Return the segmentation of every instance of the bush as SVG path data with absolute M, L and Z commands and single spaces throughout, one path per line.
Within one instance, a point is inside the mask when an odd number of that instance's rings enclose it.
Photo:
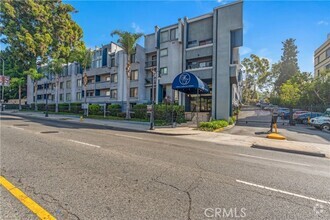
M 147 111 L 147 105 L 145 104 L 138 104 L 133 106 L 132 111 L 135 113 L 132 116 L 133 118 L 146 119 L 148 118 Z
M 109 105 L 107 109 L 108 109 L 110 117 L 111 116 L 119 116 L 119 115 L 121 112 L 121 106 L 118 104 L 112 104 L 110 105 Z
M 100 113 L 101 108 L 102 107 L 97 104 L 92 104 L 88 106 L 89 110 L 89 114 L 94 115 L 96 115 Z
M 200 130 L 209 131 L 213 131 L 217 129 L 226 127 L 228 126 L 228 122 L 225 120 L 213 120 L 215 121 L 207 122 L 202 122 L 199 124 L 199 128 Z
M 236 120 L 236 116 L 233 116 L 228 119 L 228 124 L 230 125 L 234 124 Z
M 157 104 L 159 105 L 155 105 L 155 120 L 161 120 L 165 121 L 169 123 L 172 121 L 172 113 L 173 115 L 173 121 L 178 123 L 182 123 L 186 122 L 185 118 L 185 114 L 184 107 L 185 106 L 173 105 Z

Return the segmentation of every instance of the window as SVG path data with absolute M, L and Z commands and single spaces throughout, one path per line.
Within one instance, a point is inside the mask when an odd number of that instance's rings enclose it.
M 77 79 L 77 87 L 82 87 L 82 79 Z
M 65 83 L 61 82 L 60 83 L 60 89 L 63 89 L 63 84 Z
M 160 68 L 160 75 L 167 75 L 168 73 L 168 68 L 166 67 L 162 67 L 164 68 Z
M 160 42 L 165 42 L 169 40 L 168 31 L 162 31 L 160 34 Z
M 69 80 L 70 81 L 66 81 L 66 89 L 71 89 L 71 81 Z
M 66 101 L 71 101 L 71 93 L 66 93 Z
M 161 49 L 160 52 L 160 56 L 167 56 L 168 54 L 168 50 L 166 47 L 165 49 Z
M 205 40 L 199 41 L 199 46 L 210 44 L 212 43 L 212 39 L 209 39 Z
M 135 63 L 136 61 L 136 54 L 131 54 L 131 63 Z
M 319 63 L 319 57 L 318 55 L 315 59 L 315 65 Z
M 93 52 L 92 61 L 92 68 L 97 68 L 101 67 L 102 63 L 102 54 L 101 50 L 96 50 Z
M 77 92 L 76 95 L 76 100 L 79 101 L 80 101 L 82 96 L 81 92 Z
M 94 91 L 91 90 L 86 92 L 88 98 L 89 97 L 95 96 L 94 95 Z
M 330 56 L 330 49 L 329 47 L 326 51 L 326 58 L 329 58 Z
M 117 89 L 112 89 L 110 92 L 110 97 L 113 99 L 117 99 Z
M 130 88 L 130 97 L 133 98 L 137 98 L 138 94 L 138 88 Z
M 173 28 L 175 29 L 171 29 L 170 32 L 170 40 L 174 40 L 178 39 L 177 34 L 178 28 Z
M 112 79 L 110 80 L 112 84 L 113 83 L 117 83 L 118 81 L 118 74 L 111 74 L 110 78 Z
M 98 90 L 95 90 L 95 96 L 100 96 L 100 90 L 96 89 Z
M 106 81 L 110 81 L 110 76 L 106 76 L 105 82 Z
M 205 59 L 193 60 L 188 60 L 187 63 L 187 68 L 185 69 L 194 69 L 208 67 L 212 67 L 212 58 L 203 58 Z
M 87 80 L 87 84 L 90 84 L 94 83 L 94 76 L 90 77 L 88 77 Z
M 111 67 L 115 67 L 115 58 L 116 57 L 112 56 L 111 57 L 110 63 Z
M 101 78 L 99 75 L 96 75 L 95 77 L 95 81 L 98 82 L 100 82 Z
M 133 70 L 131 71 L 130 80 L 138 80 L 138 70 Z
M 63 94 L 60 94 L 59 97 L 59 101 L 63 101 Z
M 43 85 L 38 85 L 37 88 L 37 90 L 42 90 L 43 89 Z
M 37 100 L 41 100 L 42 99 L 42 95 L 37 95 Z
M 197 40 L 191 40 L 193 41 L 188 41 L 188 48 L 191 47 L 198 45 L 197 44 Z
M 106 96 L 110 96 L 110 90 L 107 90 L 105 93 Z

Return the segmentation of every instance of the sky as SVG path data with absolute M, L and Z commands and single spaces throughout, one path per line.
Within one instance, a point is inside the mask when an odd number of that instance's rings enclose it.
M 315 50 L 325 41 L 330 30 L 330 1 L 257 1 L 245 0 L 243 11 L 244 33 L 244 45 L 240 51 L 242 59 L 253 54 L 269 59 L 272 64 L 280 60 L 282 52 L 282 43 L 285 39 L 292 38 L 296 39 L 296 43 L 299 52 L 298 57 L 299 64 L 301 71 L 313 72 L 313 55 Z M 176 23 L 178 19 L 186 16 L 192 18 L 207 13 L 212 12 L 213 8 L 232 1 L 220 0 L 183 0 L 179 1 L 171 0 L 128 1 L 124 0 L 120 1 L 102 0 L 104 1 L 80 0 L 64 1 L 74 6 L 78 13 L 73 14 L 73 18 L 82 28 L 84 32 L 84 39 L 87 46 L 92 48 L 118 40 L 114 37 L 110 37 L 110 33 L 116 29 L 125 30 L 133 32 L 142 32 L 146 34 L 153 33 L 155 24 L 161 27 Z M 143 38 L 139 43 L 143 45 Z

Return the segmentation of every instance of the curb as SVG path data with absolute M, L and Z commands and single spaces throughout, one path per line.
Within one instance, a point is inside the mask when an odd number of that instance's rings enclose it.
M 253 148 L 265 150 L 269 150 L 282 152 L 298 154 L 310 156 L 321 157 L 326 158 L 326 155 L 322 153 L 312 152 L 306 151 L 296 150 L 281 148 L 272 147 L 263 145 L 254 144 L 250 147 Z
M 97 124 L 84 121 L 84 122 L 77 121 L 71 120 L 63 120 L 63 118 L 47 118 L 47 120 L 64 122 L 68 123 L 81 124 L 85 124 L 97 126 L 103 126 L 111 129 L 123 131 L 143 132 L 145 133 L 162 135 L 167 136 L 177 136 L 192 135 L 196 135 L 194 134 L 176 134 L 164 133 L 155 131 L 147 130 L 141 130 L 132 128 L 128 128 L 118 127 L 110 125 L 102 124 Z M 23 115 L 15 113 L 9 112 L 4 113 L 8 115 L 19 116 L 25 118 L 33 118 L 40 119 L 44 119 L 46 118 L 34 115 Z

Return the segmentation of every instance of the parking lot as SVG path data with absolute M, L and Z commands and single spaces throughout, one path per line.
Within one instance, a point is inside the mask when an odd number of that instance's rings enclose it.
M 262 110 L 258 107 L 243 107 L 239 115 L 239 117 L 235 127 L 224 132 L 227 133 L 240 135 L 257 136 L 266 136 L 266 134 L 256 134 L 256 132 L 266 132 L 270 130 L 271 112 L 266 110 Z M 308 142 L 315 143 L 330 143 L 330 133 L 326 131 L 322 131 L 313 127 L 309 125 L 301 124 L 297 124 L 294 126 L 290 126 L 288 120 L 283 120 L 279 118 L 277 124 L 279 129 L 279 133 L 285 136 L 287 140 Z

